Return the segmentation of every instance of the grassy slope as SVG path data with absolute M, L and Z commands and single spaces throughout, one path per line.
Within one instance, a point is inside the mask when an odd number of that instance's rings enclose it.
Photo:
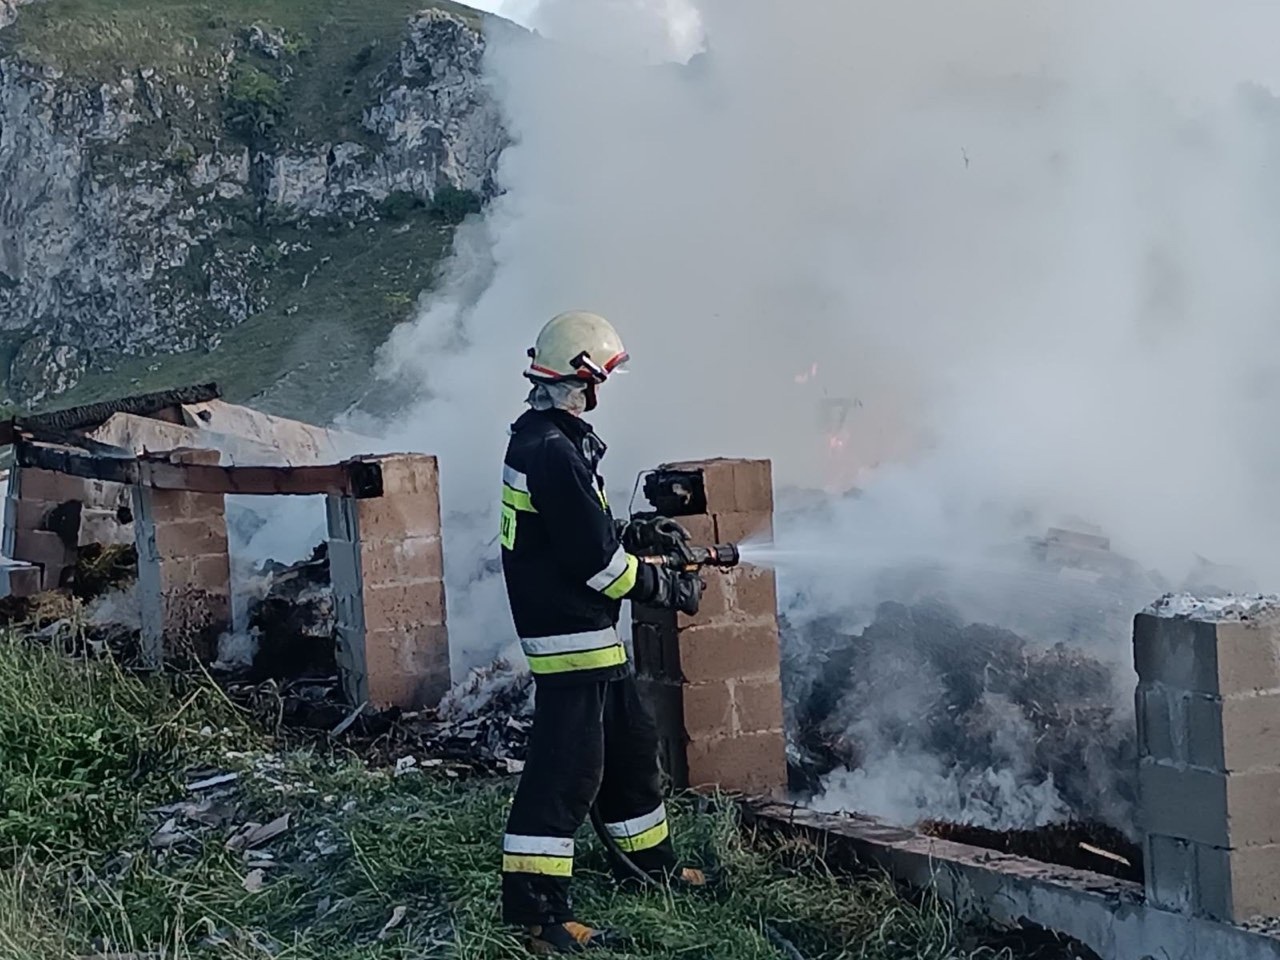
M 354 401 L 368 385 L 373 352 L 394 325 L 406 318 L 448 245 L 448 232 L 420 210 L 408 212 L 409 231 L 402 222 L 384 222 L 336 233 L 321 225 L 305 232 L 276 228 L 243 239 L 263 245 L 279 240 L 304 241 L 314 249 L 288 257 L 267 277 L 269 308 L 230 332 L 216 352 L 140 359 L 105 357 L 74 391 L 49 402 L 61 406 L 186 383 L 218 380 L 231 400 L 250 400 L 274 412 L 323 420 Z M 447 0 L 171 0 L 48 0 L 23 9 L 17 23 L 0 34 L 0 49 L 58 66 L 72 82 L 110 80 L 147 67 L 184 78 L 195 93 L 207 88 L 213 58 L 250 24 L 284 31 L 293 76 L 285 86 L 286 119 L 278 133 L 285 141 L 310 142 L 362 139 L 361 110 L 372 98 L 370 84 L 397 53 L 408 15 L 429 7 L 451 9 L 479 23 L 481 14 Z M 172 137 L 166 124 L 147 124 L 103 161 L 109 166 L 122 160 L 160 157 Z M 17 343 L 0 344 L 0 360 L 11 354 Z
M 217 381 L 228 399 L 241 403 L 255 398 L 255 404 L 281 414 L 323 420 L 345 409 L 367 389 L 376 351 L 396 324 L 407 318 L 419 292 L 428 287 L 451 238 L 451 228 L 433 223 L 425 213 L 416 213 L 406 222 L 382 221 L 332 233 L 319 226 L 308 231 L 277 230 L 273 236 L 282 241 L 307 243 L 312 249 L 288 256 L 268 278 L 270 307 L 227 332 L 217 351 L 152 358 L 105 358 L 104 365 L 55 402 L 59 407 L 184 384 Z
M 296 753 L 272 759 L 268 742 L 205 686 L 175 695 L 169 681 L 127 679 L 107 664 L 77 665 L 13 637 L 0 638 L 0 794 L 8 811 L 0 816 L 0 956 L 8 960 L 49 960 L 101 950 L 169 957 L 398 958 L 497 960 L 521 955 L 516 940 L 498 921 L 497 845 L 513 784 L 509 781 L 457 781 L 431 772 L 397 779 L 349 757 Z M 965 948 L 962 932 L 938 906 L 912 907 L 879 880 L 838 880 L 827 873 L 814 847 L 794 841 L 781 844 L 741 834 L 730 809 L 701 813 L 680 801 L 677 831 L 686 855 L 710 852 L 725 865 L 725 883 L 714 897 L 622 892 L 606 877 L 603 851 L 584 836 L 576 886 L 582 916 L 609 919 L 635 938 L 627 957 L 686 957 L 692 960 L 763 960 L 787 956 L 767 940 L 764 924 L 780 929 L 811 960 L 916 960 L 1013 955 Z M 185 770 L 211 762 L 243 769 L 236 822 L 292 814 L 291 830 L 269 846 L 275 860 L 258 892 L 245 890 L 245 858 L 224 850 L 225 826 L 169 850 L 149 850 L 146 833 L 163 819 L 142 813 L 150 805 L 179 798 Z M 377 934 L 402 907 L 404 920 L 379 940 Z

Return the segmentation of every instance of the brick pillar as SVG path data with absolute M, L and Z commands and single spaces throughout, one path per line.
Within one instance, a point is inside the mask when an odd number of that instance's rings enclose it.
M 141 615 L 142 660 L 147 667 L 159 668 L 167 657 L 194 657 L 206 662 L 216 658 L 218 637 L 230 627 L 230 567 L 223 495 L 154 489 L 140 485 L 133 490 L 135 540 L 138 556 L 138 585 Z M 219 452 L 211 450 L 179 450 L 168 454 L 173 463 L 218 464 Z
M 775 579 L 772 571 L 743 565 L 731 571 L 708 570 L 704 576 L 707 586 L 698 615 L 693 618 L 639 605 L 633 606 L 633 637 L 638 681 L 658 720 L 664 767 L 676 786 L 709 787 L 760 794 L 783 791 L 787 777 L 780 676 L 780 656 Z M 698 544 L 737 542 L 749 536 L 772 538 L 772 485 L 770 461 L 718 460 L 670 465 L 663 468 L 700 473 L 707 507 L 701 514 L 677 517 Z
M 410 709 L 436 705 L 450 685 L 450 674 L 445 605 L 437 460 L 431 456 L 398 455 L 361 458 L 355 464 L 376 464 L 381 470 L 383 496 L 369 499 L 330 496 L 328 506 L 331 569 L 337 615 L 338 661 L 347 697 L 351 702 Z
M 1179 616 L 1144 613 L 1135 618 L 1134 645 L 1139 682 L 1136 698 L 1139 744 L 1139 824 L 1144 833 L 1147 899 L 1162 907 L 1219 920 L 1242 921 L 1258 915 L 1280 916 L 1280 604 L 1258 604 L 1241 616 L 1216 614 L 1210 602 Z

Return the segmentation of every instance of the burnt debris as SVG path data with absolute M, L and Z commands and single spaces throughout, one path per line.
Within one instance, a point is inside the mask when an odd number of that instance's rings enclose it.
M 838 768 L 855 769 L 889 750 L 905 756 L 927 756 L 947 773 L 1008 769 L 1014 765 L 1042 780 L 1050 777 L 1072 820 L 1104 823 L 1126 833 L 1131 832 L 1136 770 L 1136 733 L 1132 712 L 1117 688 L 1115 667 L 1066 644 L 1043 647 L 1014 632 L 984 624 L 964 622 L 952 608 L 940 602 L 924 601 L 912 604 L 881 604 L 871 625 L 852 635 L 834 618 L 784 626 L 789 658 L 787 701 L 792 704 L 792 787 L 810 796 L 822 793 L 825 776 Z

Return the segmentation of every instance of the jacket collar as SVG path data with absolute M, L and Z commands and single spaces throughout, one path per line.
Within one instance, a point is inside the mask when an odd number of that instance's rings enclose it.
M 591 425 L 580 417 L 558 409 L 549 410 L 527 410 L 512 426 L 512 432 L 537 421 L 549 422 L 568 438 L 575 448 L 580 451 L 591 468 L 595 470 L 607 451 L 607 446 L 597 435 Z

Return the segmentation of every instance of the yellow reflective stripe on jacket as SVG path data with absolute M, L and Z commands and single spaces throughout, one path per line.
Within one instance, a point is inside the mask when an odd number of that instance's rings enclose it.
M 516 489 L 508 485 L 503 484 L 502 499 L 503 504 L 509 506 L 518 511 L 536 513 L 537 511 L 533 504 L 530 494 Z
M 589 650 L 572 653 L 541 655 L 526 655 L 531 672 L 535 674 L 556 674 L 580 670 L 591 670 L 617 666 L 627 662 L 626 651 L 621 642 L 611 646 L 595 650 Z
M 638 835 L 631 837 L 619 837 L 615 838 L 618 845 L 624 852 L 640 852 L 657 846 L 669 837 L 669 824 L 665 820 L 656 826 Z
M 637 558 L 627 553 L 622 547 L 618 547 L 607 566 L 587 580 L 587 586 L 602 593 L 610 599 L 620 599 L 632 590 L 636 582 L 639 562 Z
M 615 581 L 602 591 L 604 595 L 610 599 L 619 600 L 626 596 L 635 586 L 638 573 L 639 562 L 637 557 L 628 554 L 626 558 L 626 569 Z
M 560 857 L 514 854 L 503 854 L 502 871 L 506 873 L 522 873 L 564 878 L 572 877 L 573 872 L 573 859 L 569 857 Z

